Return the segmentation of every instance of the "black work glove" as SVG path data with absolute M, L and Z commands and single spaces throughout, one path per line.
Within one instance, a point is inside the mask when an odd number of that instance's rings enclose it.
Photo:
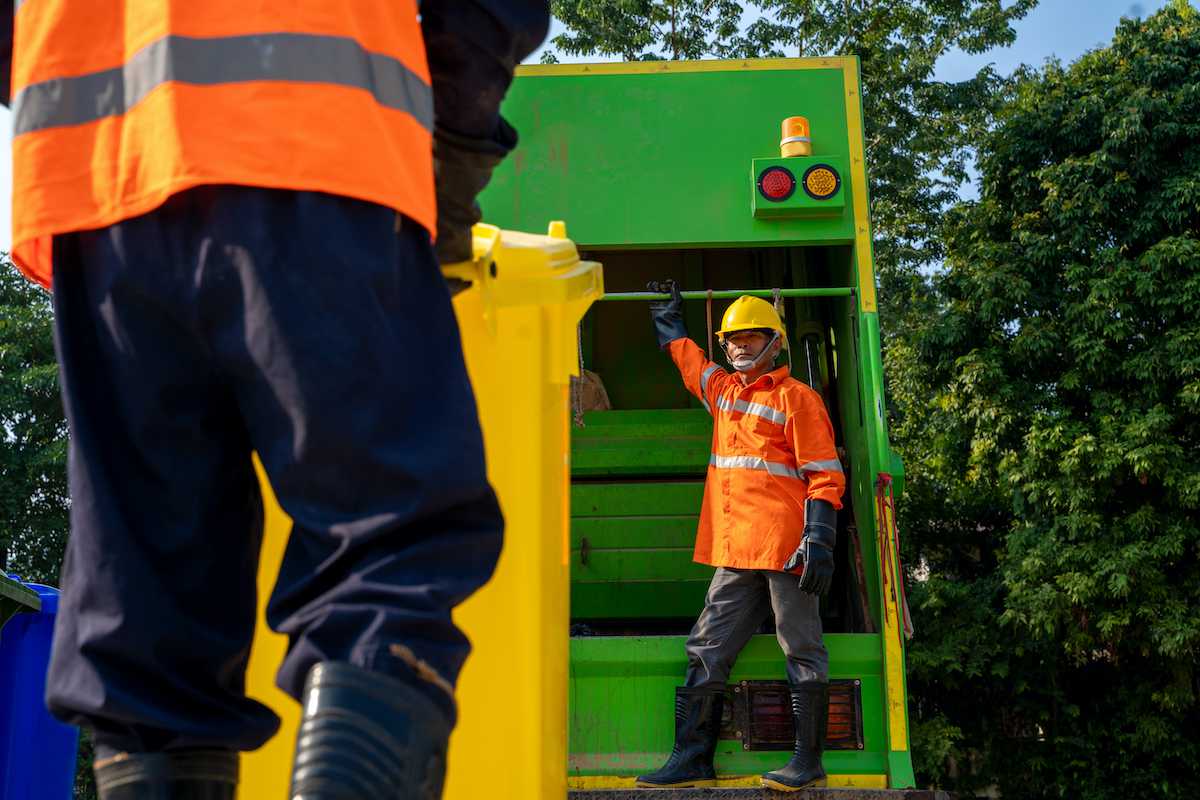
M 666 293 L 672 296 L 667 301 L 652 301 L 649 306 L 652 319 L 656 332 L 660 348 L 665 348 L 670 342 L 688 335 L 683 319 L 682 308 L 682 296 L 674 280 L 670 279 L 661 282 L 653 281 L 647 284 L 647 290 L 656 293 Z
M 460 135 L 440 127 L 435 129 L 433 150 L 437 209 L 437 234 L 435 249 L 440 264 L 448 264 L 471 260 L 473 256 L 472 226 L 483 218 L 476 198 L 489 182 L 494 169 L 517 144 L 517 132 L 501 118 L 494 136 L 489 139 L 476 139 Z
M 831 585 L 834 572 L 834 550 L 837 532 L 837 512 L 831 503 L 825 500 L 809 498 L 805 504 L 805 527 L 801 544 L 784 565 L 784 571 L 791 571 L 801 564 L 805 566 L 798 587 L 806 593 L 822 595 L 827 593 Z

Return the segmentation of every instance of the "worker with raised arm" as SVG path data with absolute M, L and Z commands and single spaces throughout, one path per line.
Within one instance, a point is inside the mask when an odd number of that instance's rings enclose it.
M 709 360 L 688 335 L 683 322 L 681 294 L 672 280 L 648 287 L 670 298 L 650 304 L 659 345 L 670 354 L 687 388 L 713 416 L 713 440 L 693 560 L 716 567 L 702 611 L 686 643 L 688 665 L 683 686 L 675 690 L 675 744 L 665 766 L 636 780 L 639 787 L 694 787 L 715 785 L 714 757 L 726 683 L 737 656 L 765 619 L 773 615 L 778 641 L 785 655 L 795 730 L 795 752 L 785 767 L 761 776 L 765 787 L 787 791 L 826 783 L 821 760 L 826 728 L 828 697 L 828 655 L 823 641 L 818 598 L 829 590 L 833 576 L 837 518 L 846 482 L 835 448 L 832 426 L 821 396 L 774 364 L 787 336 L 780 317 L 769 301 L 742 295 L 728 307 L 717 335 L 732 373 Z
M 304 800 L 434 798 L 441 794 L 448 737 L 457 717 L 453 690 L 470 645 L 451 619 L 451 610 L 490 578 L 501 548 L 503 519 L 485 470 L 481 432 L 450 296 L 438 263 L 469 259 L 478 192 L 517 138 L 497 112 L 517 64 L 542 42 L 550 21 L 545 0 L 298 0 L 160 0 L 26 0 L 8 2 L 4 65 L 11 61 L 14 261 L 27 276 L 52 290 L 62 393 L 70 432 L 71 529 L 46 692 L 54 715 L 91 731 L 101 800 L 227 800 L 235 795 L 239 752 L 259 747 L 277 731 L 276 715 L 244 694 L 244 676 L 253 635 L 263 507 L 251 454 L 256 452 L 293 529 L 267 611 L 269 625 L 290 639 L 277 684 L 304 705 L 290 796 Z

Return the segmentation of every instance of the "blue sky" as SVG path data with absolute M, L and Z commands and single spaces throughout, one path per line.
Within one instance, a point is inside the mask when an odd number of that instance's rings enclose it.
M 985 64 L 993 62 L 1000 73 L 1007 73 L 1021 64 L 1041 65 L 1047 58 L 1056 57 L 1069 63 L 1088 50 L 1108 42 L 1121 16 L 1147 16 L 1167 4 L 1166 0 L 1042 0 L 1036 8 L 1017 25 L 1017 41 L 1013 46 L 978 56 L 957 52 L 948 53 L 938 64 L 937 77 L 944 80 L 959 80 L 968 77 Z M 11 214 L 11 113 L 0 107 L 0 250 L 9 250 L 11 242 L 10 218 Z M 551 31 L 552 36 L 563 29 L 555 23 Z M 533 54 L 530 61 L 536 63 L 541 52 Z

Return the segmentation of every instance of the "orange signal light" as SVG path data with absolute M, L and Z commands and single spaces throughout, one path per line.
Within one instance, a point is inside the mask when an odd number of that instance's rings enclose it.
M 781 156 L 785 158 L 800 156 L 812 156 L 812 150 L 810 128 L 808 118 L 801 116 L 794 116 L 782 120 Z

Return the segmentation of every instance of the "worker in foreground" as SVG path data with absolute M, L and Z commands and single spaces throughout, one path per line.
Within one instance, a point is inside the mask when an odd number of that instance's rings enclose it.
M 740 651 L 767 617 L 773 614 L 778 641 L 785 655 L 795 730 L 794 755 L 782 769 L 762 775 L 763 786 L 786 791 L 826 784 L 821 758 L 826 731 L 828 696 L 828 655 L 822 639 L 818 597 L 828 591 L 833 577 L 837 519 L 846 481 L 835 449 L 831 422 L 819 393 L 790 377 L 787 366 L 774 367 L 787 333 L 773 305 L 753 296 L 741 296 L 728 307 L 717 335 L 732 373 L 709 361 L 700 347 L 688 337 L 682 314 L 682 296 L 672 280 L 648 288 L 670 294 L 670 300 L 650 304 L 659 345 L 670 353 L 687 387 L 713 416 L 713 441 L 693 560 L 716 567 L 703 610 L 686 643 L 688 665 L 683 687 L 676 688 L 674 748 L 664 767 L 636 780 L 641 787 L 698 787 L 715 785 L 714 757 L 728 676 Z
M 469 259 L 477 195 L 517 138 L 497 112 L 517 64 L 541 43 L 549 26 L 546 0 L 424 0 L 374 0 L 44 1 L 17 2 L 12 50 L 14 259 L 24 274 L 52 289 L 62 392 L 70 433 L 71 529 L 47 688 L 47 704 L 58 718 L 91 730 L 97 787 L 102 800 L 234 798 L 239 752 L 262 746 L 278 728 L 276 715 L 243 692 L 256 611 L 256 572 L 264 511 L 250 454 L 255 451 L 294 527 L 267 613 L 270 626 L 290 637 L 277 684 L 304 705 L 290 796 L 307 800 L 440 797 L 448 736 L 456 720 L 454 685 L 469 648 L 450 611 L 491 577 L 502 542 L 503 519 L 486 476 L 481 433 L 449 293 L 437 263 Z

